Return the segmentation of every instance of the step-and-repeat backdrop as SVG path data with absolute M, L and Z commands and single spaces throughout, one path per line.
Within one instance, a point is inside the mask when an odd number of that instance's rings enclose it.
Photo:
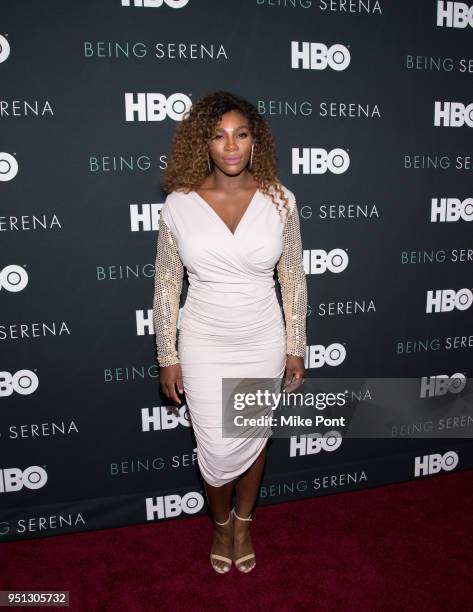
M 152 314 L 155 246 L 164 196 L 160 184 L 173 131 L 190 105 L 209 90 L 224 89 L 250 99 L 268 121 L 277 141 L 280 180 L 297 195 L 309 293 L 307 375 L 317 377 L 420 377 L 434 390 L 439 376 L 471 376 L 473 340 L 472 303 L 473 115 L 473 3 L 399 0 L 92 0 L 83 2 L 2 0 L 0 24 L 0 194 L 0 341 L 0 539 L 4 541 L 188 517 L 208 511 L 196 460 L 195 443 L 185 405 L 173 416 L 160 392 Z M 349 439 L 327 436 L 308 444 L 306 438 L 271 439 L 259 505 L 365 488 L 473 468 L 473 448 L 468 438 L 412 439 L 407 426 L 389 439 Z

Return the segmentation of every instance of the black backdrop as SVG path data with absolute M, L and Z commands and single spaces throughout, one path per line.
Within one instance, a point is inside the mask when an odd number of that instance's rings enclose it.
M 373 1 L 153 0 L 88 0 L 83 2 L 2 0 L 0 40 L 1 110 L 0 208 L 1 282 L 0 538 L 4 541 L 189 516 L 205 512 L 205 496 L 196 463 L 195 444 L 184 407 L 180 419 L 169 417 L 160 393 L 152 321 L 153 267 L 160 209 L 165 198 L 159 187 L 171 136 L 183 111 L 208 90 L 227 89 L 250 99 L 268 120 L 278 144 L 279 176 L 298 198 L 309 292 L 307 370 L 309 376 L 431 377 L 469 372 L 473 344 L 471 308 L 426 312 L 427 291 L 462 290 L 470 300 L 472 191 L 471 104 L 473 18 L 466 14 L 463 3 L 407 0 Z M 472 467 L 473 453 L 469 440 L 400 439 L 321 441 L 313 454 L 291 453 L 291 440 L 272 439 L 259 504 L 335 493 Z M 444 213 L 431 215 L 437 203 Z

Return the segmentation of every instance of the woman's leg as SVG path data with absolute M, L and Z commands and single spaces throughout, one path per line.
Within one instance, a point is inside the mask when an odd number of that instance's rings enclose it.
M 224 522 L 228 519 L 231 506 L 231 499 L 235 481 L 226 484 L 220 487 L 215 487 L 210 485 L 204 481 L 208 501 L 214 521 Z M 219 554 L 226 557 L 232 558 L 233 540 L 233 516 L 227 525 L 218 525 L 214 523 L 214 532 L 212 549 L 212 553 Z M 213 559 L 212 564 L 219 569 L 224 569 L 228 564 L 224 561 Z
M 248 518 L 252 513 L 257 498 L 263 472 L 266 455 L 266 444 L 255 461 L 245 474 L 237 479 L 236 486 L 237 500 L 236 513 L 243 518 Z M 249 531 L 250 521 L 242 521 L 237 518 L 234 521 L 234 558 L 238 558 L 250 553 L 254 552 Z M 240 564 L 241 569 L 247 570 L 254 566 L 255 562 L 254 557 Z

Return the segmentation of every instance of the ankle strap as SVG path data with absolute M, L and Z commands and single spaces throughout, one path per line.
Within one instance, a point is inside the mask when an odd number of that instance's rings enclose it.
M 229 520 L 230 522 L 231 514 L 231 510 L 229 513 L 228 519 L 224 522 L 219 522 L 215 521 L 214 520 L 215 524 L 224 526 L 224 525 L 228 524 Z
M 251 515 L 247 518 L 243 518 L 238 515 L 235 510 L 235 508 L 233 508 L 232 511 L 235 517 L 239 519 L 239 520 L 246 521 L 252 521 Z

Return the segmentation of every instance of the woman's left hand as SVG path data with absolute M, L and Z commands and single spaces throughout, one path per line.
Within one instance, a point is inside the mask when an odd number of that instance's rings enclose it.
M 291 355 L 287 355 L 286 370 L 284 390 L 287 391 L 292 391 L 300 387 L 304 379 L 305 372 L 304 359 L 305 358 L 297 356 Z

